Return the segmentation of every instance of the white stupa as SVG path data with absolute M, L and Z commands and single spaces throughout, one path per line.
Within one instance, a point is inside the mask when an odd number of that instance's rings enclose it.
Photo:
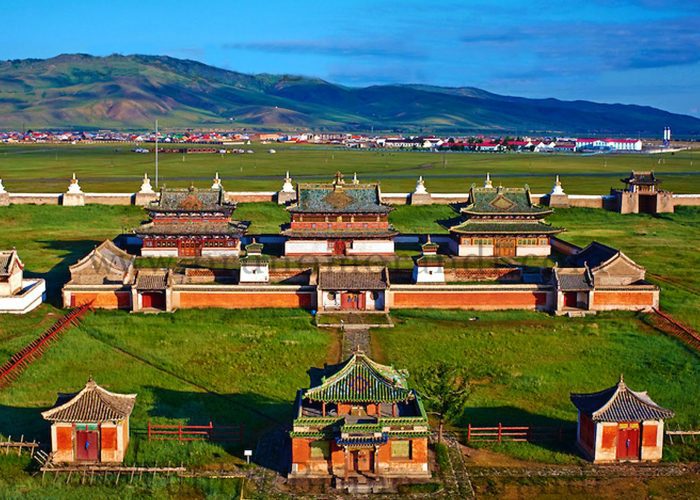
M 2 182 L 2 179 L 0 179 L 0 194 L 3 194 L 7 192 Z
M 414 192 L 416 194 L 426 194 L 428 193 L 422 176 L 419 176 Z
M 292 182 L 292 177 L 291 179 L 290 175 L 288 170 L 284 179 L 284 183 L 282 188 L 282 192 L 287 193 L 294 193 L 295 191 L 294 186 Z
M 139 193 L 150 194 L 154 193 L 154 191 L 152 187 L 151 182 L 146 173 L 145 172 L 144 176 L 140 189 Z
M 557 175 L 555 181 L 555 183 L 550 194 L 551 195 L 565 195 L 562 185 L 560 181 L 559 175 Z
M 213 183 L 211 187 L 212 190 L 219 190 L 223 189 L 223 187 L 218 172 L 216 172 L 215 177 L 213 180 Z
M 487 172 L 486 178 L 484 182 L 484 188 L 493 188 L 493 184 L 490 177 L 490 173 Z
M 73 173 L 72 178 L 67 191 L 70 194 L 83 194 L 82 190 L 80 186 L 76 177 L 75 173 Z
M 352 184 L 353 183 L 355 185 L 359 184 L 359 181 L 357 177 L 357 173 L 355 172 L 353 176 Z

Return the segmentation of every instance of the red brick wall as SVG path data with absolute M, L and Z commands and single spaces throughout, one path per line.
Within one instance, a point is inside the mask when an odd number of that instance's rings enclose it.
M 606 450 L 610 449 L 615 448 L 618 431 L 617 426 L 604 426 L 603 429 L 601 448 Z
M 299 464 L 299 471 L 303 470 L 304 466 L 302 465 L 309 461 L 310 457 L 310 447 L 311 439 L 293 438 L 292 441 L 292 462 Z
M 529 291 L 477 292 L 470 293 L 457 291 L 435 292 L 407 292 L 397 291 L 393 292 L 393 307 L 398 308 L 453 308 L 476 309 L 533 309 L 537 307 L 546 305 L 547 299 L 547 292 L 537 292 Z
M 237 309 L 242 308 L 298 308 L 311 309 L 313 294 L 308 292 L 289 292 L 267 293 L 263 292 L 237 293 L 203 292 L 176 292 L 179 296 L 179 308 L 204 308 L 213 307 Z
M 598 306 L 648 306 L 650 307 L 654 305 L 654 296 L 653 292 L 616 291 L 605 292 L 601 291 L 595 291 L 594 296 L 594 308 Z
M 128 291 L 83 292 L 77 292 L 71 291 L 71 307 L 76 307 L 90 302 L 94 300 L 94 307 L 106 309 L 129 309 L 131 302 L 131 293 Z

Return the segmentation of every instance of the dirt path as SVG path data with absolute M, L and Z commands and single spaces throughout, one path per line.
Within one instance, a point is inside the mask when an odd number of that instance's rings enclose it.
M 342 347 L 343 360 L 351 356 L 353 351 L 358 348 L 371 357 L 371 336 L 368 328 L 362 327 L 346 326 L 343 332 Z

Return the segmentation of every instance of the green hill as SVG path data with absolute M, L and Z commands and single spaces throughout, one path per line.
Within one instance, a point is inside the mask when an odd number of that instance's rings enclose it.
M 486 131 L 509 133 L 542 132 L 546 133 L 647 134 L 659 135 L 664 126 L 671 126 L 676 135 L 700 135 L 700 119 L 642 106 L 545 99 L 530 99 L 498 95 L 475 88 L 449 88 L 421 85 L 386 85 L 361 88 L 345 87 L 314 78 L 285 75 L 249 75 L 209 66 L 195 61 L 143 55 L 96 57 L 74 53 L 44 60 L 32 59 L 0 62 L 0 128 L 148 128 L 157 117 L 163 126 L 176 128 L 229 126 L 271 129 L 383 130 L 414 132 L 443 131 L 457 132 Z

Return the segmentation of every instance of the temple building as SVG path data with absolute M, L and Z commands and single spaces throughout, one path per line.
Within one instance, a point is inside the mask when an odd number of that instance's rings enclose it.
M 45 298 L 46 285 L 45 280 L 38 278 L 24 279 L 24 265 L 15 249 L 10 250 L 0 250 L 0 313 L 24 314 L 34 309 L 40 305 Z
M 394 255 L 394 237 L 398 234 L 389 224 L 388 215 L 392 208 L 382 203 L 380 187 L 378 183 L 360 183 L 355 176 L 351 183 L 346 184 L 339 171 L 332 183 L 298 184 L 297 189 L 296 203 L 288 208 L 291 215 L 291 224 L 283 233 L 287 238 L 285 245 L 285 255 L 290 256 L 313 255 L 319 256 L 328 255 Z
M 389 286 L 389 273 L 387 267 L 375 266 L 331 266 L 320 268 L 318 273 L 317 296 L 317 301 L 319 312 L 332 312 L 336 311 L 349 312 L 388 312 L 386 296 Z
M 87 255 L 69 267 L 70 279 L 62 291 L 64 308 L 75 307 L 92 302 L 94 307 L 109 309 L 130 309 L 132 304 L 131 299 L 131 287 L 135 274 L 134 262 L 136 257 L 129 254 L 115 245 L 112 240 L 106 240 L 97 246 Z
M 417 284 L 428 283 L 445 283 L 445 278 L 444 261 L 443 257 L 438 255 L 439 245 L 432 242 L 429 235 L 425 244 L 421 245 L 422 255 L 415 260 L 412 276 L 412 281 Z
M 673 213 L 675 208 L 673 197 L 673 193 L 660 189 L 659 186 L 661 182 L 655 175 L 653 171 L 632 171 L 628 177 L 620 179 L 625 185 L 625 189 L 612 189 L 611 194 L 614 198 L 617 211 L 623 214 L 636 213 L 648 213 L 652 214 L 661 213 Z
M 664 428 L 664 420 L 675 416 L 672 411 L 659 406 L 644 392 L 635 392 L 628 388 L 621 376 L 617 385 L 596 393 L 580 394 L 571 394 L 571 400 L 578 410 L 577 445 L 587 458 L 595 462 L 643 461 L 658 461 L 662 459 Z
M 529 187 L 517 188 L 494 187 L 488 176 L 483 188 L 472 186 L 469 193 L 467 204 L 460 212 L 466 216 L 466 220 L 459 224 L 450 228 L 452 251 L 459 256 L 492 257 L 510 257 L 549 256 L 551 252 L 550 237 L 564 230 L 551 226 L 542 221 L 546 216 L 552 213 L 551 209 L 538 206 L 532 203 Z
M 136 394 L 125 395 L 109 392 L 98 385 L 91 378 L 80 392 L 73 394 L 59 394 L 55 407 L 42 413 L 43 418 L 51 423 L 52 461 L 56 463 L 119 463 L 123 461 L 129 442 L 129 419 L 135 403 Z
M 239 222 L 230 220 L 236 204 L 224 201 L 225 192 L 220 186 L 215 189 L 197 189 L 193 187 L 186 189 L 162 189 L 158 200 L 145 207 L 151 220 L 134 231 L 143 240 L 141 256 L 160 257 L 238 256 L 240 252 L 240 240 L 246 230 L 245 226 Z
M 428 458 L 428 439 L 430 432 L 427 416 L 418 394 L 406 386 L 407 372 L 376 363 L 359 350 L 340 365 L 326 368 L 323 378 L 309 389 L 298 392 L 292 432 L 292 460 L 290 477 L 335 477 L 337 487 L 359 481 L 379 482 L 387 478 L 409 478 L 426 479 L 430 477 Z
M 626 310 L 648 310 L 654 307 L 658 307 L 659 293 L 658 287 L 645 281 L 646 269 L 636 263 L 619 250 L 595 241 L 567 258 L 566 267 L 555 267 L 553 271 L 553 282 L 556 292 L 556 301 L 555 314 L 569 314 L 579 311 Z

